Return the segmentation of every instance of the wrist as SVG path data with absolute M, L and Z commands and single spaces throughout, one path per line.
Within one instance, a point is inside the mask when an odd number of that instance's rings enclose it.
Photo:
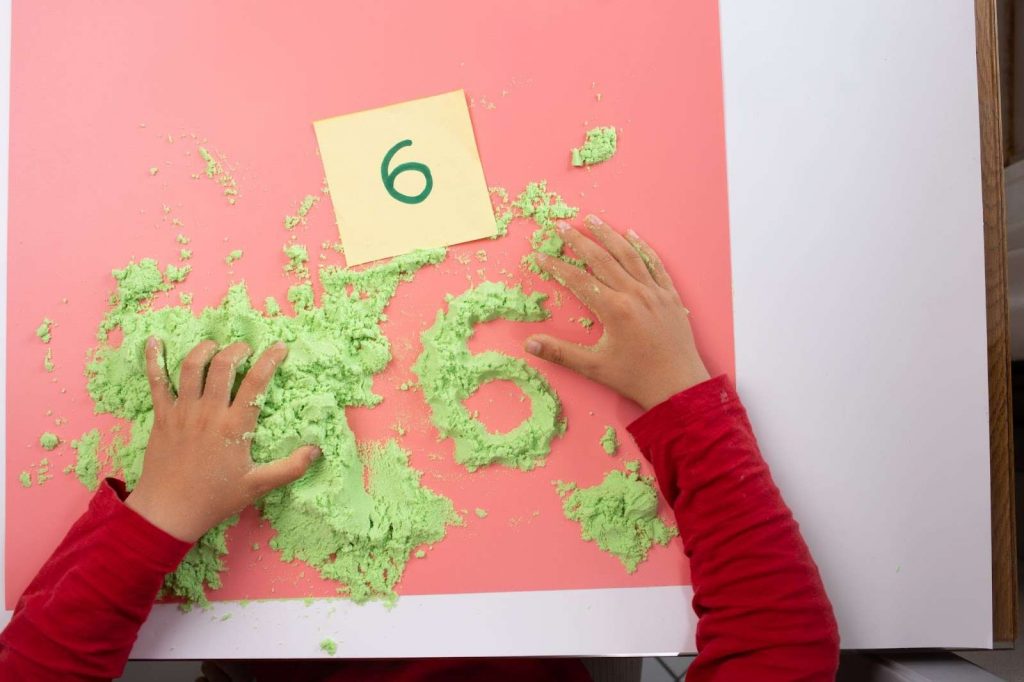
M 175 512 L 172 505 L 162 504 L 158 501 L 152 499 L 137 487 L 128 496 L 124 503 L 128 507 L 151 524 L 176 539 L 189 543 L 195 543 L 204 532 L 182 515 Z
M 675 395 L 706 381 L 712 378 L 701 361 L 698 367 L 694 367 L 689 371 L 676 375 L 673 379 L 657 383 L 642 395 L 637 397 L 636 401 L 644 411 L 648 411 L 654 407 Z

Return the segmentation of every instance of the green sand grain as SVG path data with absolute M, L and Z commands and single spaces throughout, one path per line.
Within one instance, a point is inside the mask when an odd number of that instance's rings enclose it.
M 225 263 L 230 265 L 239 260 L 243 257 L 244 253 L 242 249 L 235 249 L 230 252 L 225 258 Z
M 303 244 L 291 244 L 283 248 L 283 250 L 289 262 L 284 266 L 285 273 L 293 273 L 302 279 L 309 279 L 309 270 L 307 264 L 309 257 L 307 249 Z
M 337 651 L 337 645 L 335 641 L 328 638 L 321 641 L 319 645 L 320 650 L 326 653 L 331 656 L 335 655 Z
M 540 321 L 548 318 L 548 312 L 541 306 L 545 296 L 539 293 L 525 294 L 520 287 L 509 288 L 499 282 L 484 282 L 456 297 L 450 298 L 447 311 L 438 311 L 434 325 L 422 333 L 423 350 L 413 367 L 431 410 L 432 420 L 443 438 L 450 437 L 455 441 L 455 460 L 471 471 L 493 463 L 529 470 L 542 463 L 550 451 L 552 439 L 564 433 L 566 427 L 558 397 L 543 376 L 521 359 L 493 351 L 471 354 L 467 345 L 477 325 L 500 318 L 516 321 Z M 531 415 L 520 424 L 506 433 L 492 433 L 466 409 L 463 403 L 484 384 L 496 380 L 512 381 L 531 400 Z
M 234 179 L 225 169 L 222 163 L 217 159 L 203 146 L 199 146 L 198 151 L 200 156 L 206 164 L 205 169 L 205 173 L 207 177 L 215 180 L 223 189 L 223 193 L 228 199 L 229 204 L 234 205 L 238 194 L 237 184 Z
M 476 508 L 474 512 L 478 518 L 483 519 L 488 516 L 488 512 L 484 509 L 480 508 Z
M 320 199 L 313 195 L 307 195 L 301 202 L 295 216 L 286 216 L 284 219 L 284 228 L 290 230 L 299 224 L 305 222 L 305 219 L 313 205 Z
M 166 280 L 170 283 L 180 283 L 186 279 L 191 270 L 191 266 L 176 266 L 172 264 L 166 264 L 164 273 Z
M 36 473 L 36 485 L 42 485 L 53 477 L 49 473 L 50 464 L 49 459 L 44 457 L 38 462 Z
M 616 429 L 610 425 L 606 425 L 605 430 L 600 439 L 600 444 L 605 453 L 611 456 L 617 453 L 619 445 Z
M 48 348 L 44 357 L 43 367 L 46 372 L 53 372 L 55 368 L 54 361 L 53 363 L 52 349 Z
M 617 133 L 615 127 L 610 126 L 606 127 L 597 127 L 587 131 L 585 143 L 580 147 L 572 149 L 572 165 L 577 167 L 596 164 L 608 160 L 615 154 L 617 147 Z
M 48 318 L 44 318 L 41 324 L 36 328 L 36 336 L 44 343 L 49 343 L 52 338 L 51 330 L 53 322 Z
M 45 450 L 50 451 L 54 450 L 59 445 L 60 441 L 59 437 L 55 434 L 51 432 L 44 432 L 40 437 L 40 444 Z
M 580 523 L 582 538 L 586 541 L 595 541 L 600 549 L 618 557 L 629 573 L 635 572 L 639 564 L 646 559 L 650 549 L 656 543 L 665 545 L 678 534 L 677 529 L 663 523 L 657 514 L 658 500 L 653 477 L 642 477 L 637 472 L 639 462 L 628 462 L 625 471 L 614 470 L 608 473 L 599 485 L 575 490 L 562 504 L 566 518 Z
M 559 496 L 564 498 L 567 494 L 571 493 L 577 489 L 577 485 L 573 482 L 569 482 L 557 480 L 552 482 L 556 489 L 556 491 Z
M 24 470 L 19 473 L 19 481 L 20 485 L 24 488 L 31 488 L 32 484 L 30 473 Z

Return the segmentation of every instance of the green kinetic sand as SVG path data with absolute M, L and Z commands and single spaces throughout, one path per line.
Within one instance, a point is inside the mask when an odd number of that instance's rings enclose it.
M 556 228 L 556 221 L 572 219 L 578 214 L 579 208 L 568 205 L 557 193 L 547 191 L 546 181 L 530 182 L 514 201 L 510 200 L 509 193 L 503 187 L 490 187 L 491 195 L 498 198 L 498 203 L 495 207 L 496 231 L 495 238 L 506 235 L 510 224 L 514 219 L 523 218 L 533 221 L 537 228 L 530 238 L 531 244 L 536 251 L 561 259 L 581 267 L 582 261 L 566 257 L 564 251 L 564 242 Z M 536 262 L 536 254 L 525 255 L 522 261 L 527 268 L 537 274 L 542 274 Z
M 262 498 L 257 505 L 278 533 L 270 542 L 286 562 L 296 557 L 313 565 L 324 577 L 341 582 L 340 592 L 360 602 L 376 598 L 395 599 L 394 589 L 415 546 L 442 540 L 449 525 L 461 522 L 449 501 L 419 485 L 420 474 L 408 466 L 407 454 L 393 442 L 359 449 L 344 414 L 346 406 L 376 406 L 382 399 L 372 391 L 372 380 L 391 360 L 391 349 L 377 322 L 401 281 L 409 281 L 418 269 L 444 260 L 443 248 L 402 255 L 384 264 L 359 271 L 327 266 L 319 270 L 324 296 L 317 307 L 310 284 L 295 285 L 288 293 L 296 314 L 265 314 L 253 306 L 244 284 L 231 286 L 221 304 L 196 314 L 183 305 L 152 309 L 151 297 L 168 288 L 154 262 L 141 261 L 113 273 L 119 285 L 87 368 L 88 388 L 98 413 L 108 413 L 131 422 L 130 438 L 109 450 L 115 468 L 123 470 L 129 490 L 136 485 L 153 420 L 151 397 L 145 371 L 144 346 L 151 334 L 163 340 L 167 373 L 175 388 L 184 356 L 202 339 L 212 339 L 222 346 L 241 340 L 254 350 L 241 372 L 270 345 L 283 339 L 291 349 L 262 398 L 262 412 L 252 439 L 252 458 L 259 464 L 285 457 L 302 444 L 316 443 L 324 453 L 301 479 Z M 165 592 L 205 604 L 204 588 L 218 586 L 227 529 L 233 518 L 206 534 L 164 584 Z M 117 347 L 106 342 L 106 332 L 116 328 L 123 334 Z
M 547 274 L 541 271 L 536 259 L 537 253 L 548 255 L 580 267 L 584 265 L 582 261 L 565 255 L 565 243 L 556 227 L 556 221 L 572 219 L 578 214 L 579 208 L 567 205 L 562 197 L 553 192 L 548 192 L 546 182 L 530 182 L 512 205 L 515 213 L 534 222 L 539 227 L 531 234 L 530 243 L 535 252 L 523 256 L 522 263 L 526 268 L 548 280 Z
M 53 372 L 55 368 L 54 361 L 53 363 L 52 349 L 48 348 L 46 353 L 44 359 L 43 365 L 46 372 Z
M 19 473 L 19 481 L 20 485 L 24 488 L 29 488 L 32 486 L 31 477 L 29 471 L 24 470 Z
M 611 456 L 616 454 L 619 447 L 619 443 L 616 430 L 613 426 L 607 425 L 600 440 L 600 444 L 605 453 Z
M 165 277 L 169 283 L 180 283 L 186 279 L 191 270 L 191 266 L 188 265 L 179 267 L 172 264 L 165 265 Z
M 59 437 L 55 434 L 51 432 L 44 432 L 40 437 L 40 444 L 45 450 L 50 451 L 54 450 L 59 445 L 60 441 Z
M 478 518 L 483 519 L 487 517 L 489 513 L 485 509 L 481 508 L 476 508 L 474 512 Z
M 206 176 L 216 181 L 223 189 L 223 193 L 228 199 L 229 204 L 234 205 L 238 194 L 237 184 L 231 175 L 226 171 L 221 162 L 217 159 L 203 146 L 199 146 L 198 151 L 205 164 L 205 172 Z
M 608 160 L 615 154 L 617 147 L 617 133 L 615 127 L 610 126 L 606 127 L 597 127 L 587 132 L 585 143 L 580 147 L 572 149 L 572 165 L 577 167 L 596 164 Z
M 309 258 L 307 248 L 301 244 L 291 244 L 283 248 L 284 252 L 289 261 L 284 267 L 285 273 L 293 273 L 301 279 L 309 279 L 309 272 L 307 264 Z
M 49 458 L 42 458 L 37 466 L 36 477 L 36 484 L 41 485 L 53 477 L 49 473 L 49 469 L 50 465 Z
M 53 322 L 48 318 L 44 318 L 42 322 L 38 327 L 35 332 L 38 338 L 44 343 L 49 343 L 52 337 L 51 330 Z
M 657 514 L 658 500 L 653 478 L 638 475 L 638 462 L 628 462 L 625 471 L 614 470 L 608 473 L 601 484 L 588 488 L 573 490 L 567 487 L 558 489 L 561 495 L 570 494 L 562 505 L 566 518 L 580 523 L 584 541 L 595 541 L 600 549 L 618 557 L 629 573 L 635 572 L 639 564 L 645 560 L 654 543 L 665 545 L 678 534 L 677 529 L 663 523 Z
M 327 638 L 320 642 L 319 646 L 320 650 L 326 653 L 331 656 L 335 655 L 337 651 L 337 645 L 335 641 L 331 639 Z
M 79 481 L 91 491 L 96 490 L 99 484 L 99 471 L 100 467 L 99 454 L 100 433 L 98 429 L 93 429 L 75 440 L 71 440 L 71 447 L 76 450 L 77 455 L 74 472 Z
M 408 467 L 408 454 L 394 441 L 370 444 L 359 449 L 362 460 L 356 470 L 322 458 L 313 466 L 320 469 L 319 475 L 307 476 L 288 487 L 273 491 L 260 502 L 264 513 L 279 533 L 269 544 L 282 553 L 283 561 L 298 558 L 316 567 L 324 577 L 344 582 L 348 596 L 359 604 L 373 598 L 395 599 L 394 587 L 404 571 L 407 562 L 417 546 L 443 540 L 448 525 L 461 525 L 462 521 L 449 500 L 420 486 L 420 473 Z M 363 466 L 369 471 L 369 484 L 363 485 Z
M 305 219 L 313 205 L 318 201 L 318 198 L 312 195 L 307 195 L 301 202 L 296 215 L 292 216 L 286 216 L 284 219 L 284 227 L 289 230 L 293 229 L 297 225 L 305 221 Z
M 451 437 L 455 443 L 455 459 L 471 471 L 495 462 L 529 471 L 542 462 L 550 451 L 552 439 L 564 433 L 566 427 L 558 398 L 544 377 L 523 360 L 492 351 L 471 355 L 467 345 L 476 325 L 501 318 L 517 321 L 538 321 L 547 319 L 549 313 L 541 306 L 545 296 L 539 293 L 525 294 L 520 287 L 509 288 L 499 282 L 484 282 L 457 297 L 450 298 L 447 311 L 439 311 L 433 326 L 422 333 L 423 350 L 413 367 L 431 410 L 433 422 L 443 437 Z M 496 380 L 513 381 L 531 401 L 531 416 L 507 433 L 492 433 L 468 411 L 463 403 L 484 384 Z
M 225 258 L 225 263 L 230 265 L 239 260 L 243 257 L 244 253 L 242 249 L 235 249 L 230 252 Z

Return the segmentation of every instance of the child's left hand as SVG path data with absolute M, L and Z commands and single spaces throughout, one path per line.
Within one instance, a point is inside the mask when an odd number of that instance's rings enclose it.
M 125 503 L 160 529 L 181 540 L 193 542 L 215 525 L 238 512 L 268 491 L 300 478 L 321 452 L 315 445 L 304 445 L 285 458 L 257 467 L 250 456 L 251 439 L 260 410 L 257 398 L 263 392 L 289 350 L 282 341 L 267 349 L 246 374 L 233 401 L 231 395 L 238 365 L 252 352 L 245 343 L 233 343 L 217 353 L 217 344 L 207 339 L 192 349 L 181 366 L 178 396 L 174 395 L 161 359 L 162 345 L 154 336 L 146 344 L 146 360 L 155 413 L 140 480 Z

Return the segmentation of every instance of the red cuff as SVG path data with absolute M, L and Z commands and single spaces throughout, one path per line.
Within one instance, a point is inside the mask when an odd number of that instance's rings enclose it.
M 109 536 L 116 540 L 126 551 L 144 558 L 147 565 L 164 573 L 169 573 L 175 570 L 192 545 L 176 538 L 154 525 L 123 502 L 128 496 L 124 482 L 113 478 L 106 478 L 90 503 L 90 514 L 99 519 L 103 519 L 103 523 L 110 531 Z
M 720 375 L 682 391 L 650 409 L 627 426 L 637 445 L 645 454 L 650 451 L 657 437 L 665 435 L 665 426 L 668 422 L 682 427 L 704 417 L 713 410 L 719 410 L 739 400 L 732 383 L 726 375 Z

